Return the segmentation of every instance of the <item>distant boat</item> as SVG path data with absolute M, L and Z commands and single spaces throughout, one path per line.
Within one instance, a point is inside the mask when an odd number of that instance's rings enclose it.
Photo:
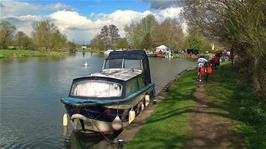
M 156 55 L 154 52 L 150 51 L 146 51 L 147 56 L 150 57 L 155 57 Z
M 151 81 L 149 62 L 148 58 L 145 52 L 140 50 L 133 51 L 117 51 L 111 52 L 104 62 L 102 71 L 101 72 L 74 79 L 68 97 L 65 97 L 60 101 L 64 104 L 71 121 L 73 128 L 76 132 L 89 133 L 101 132 L 107 133 L 122 129 L 129 125 L 150 102 L 150 97 L 154 96 L 154 85 Z
M 110 53 L 111 52 L 115 50 L 109 49 L 105 51 L 104 50 L 104 55 L 108 56 Z

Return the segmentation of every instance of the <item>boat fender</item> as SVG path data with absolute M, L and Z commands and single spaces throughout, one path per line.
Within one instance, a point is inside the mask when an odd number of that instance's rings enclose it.
M 145 106 L 148 106 L 150 101 L 150 95 L 145 95 Z
M 113 121 L 112 122 L 112 127 L 114 130 L 118 130 L 122 129 L 123 125 L 121 120 L 118 115 L 117 115 Z
M 141 111 L 145 110 L 143 109 L 145 108 L 144 103 L 141 103 Z
M 63 126 L 66 127 L 67 127 L 68 123 L 68 115 L 65 113 L 63 116 Z
M 129 112 L 129 124 L 135 119 L 136 113 L 132 108 Z

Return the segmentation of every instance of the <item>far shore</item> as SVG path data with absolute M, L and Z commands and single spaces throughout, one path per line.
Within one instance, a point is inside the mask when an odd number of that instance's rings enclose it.
M 0 49 L 0 59 L 14 58 L 18 58 L 35 57 L 63 57 L 69 52 L 65 51 L 47 51 L 31 50 L 20 50 L 4 49 Z

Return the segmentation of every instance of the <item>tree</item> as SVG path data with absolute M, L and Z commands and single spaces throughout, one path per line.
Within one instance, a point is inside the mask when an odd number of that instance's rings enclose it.
M 16 29 L 16 28 L 9 23 L 10 22 L 5 21 L 1 21 L 0 24 L 0 47 L 2 48 L 6 48 L 10 45 L 11 45 L 13 38 L 13 34 Z
M 149 15 L 145 17 L 138 23 L 131 23 L 130 25 L 126 25 L 124 29 L 124 30 L 126 33 L 126 37 L 129 42 L 130 46 L 133 48 L 144 48 L 148 45 L 145 45 L 145 41 L 143 40 L 147 40 L 149 37 L 149 35 L 152 35 L 152 31 L 153 33 L 155 27 L 159 24 L 153 15 Z M 147 37 L 144 39 L 145 35 Z M 150 44 L 153 45 L 153 44 L 154 43 Z
M 151 49 L 152 47 L 152 41 L 150 33 L 147 33 L 144 37 L 141 43 L 142 48 L 145 49 L 143 48 L 147 49 Z
M 129 42 L 129 45 L 133 48 L 137 49 L 141 48 L 141 44 L 143 33 L 142 33 L 140 25 L 136 23 L 132 23 L 128 26 L 127 24 L 124 29 L 124 30 L 126 33 L 126 37 Z
M 96 35 L 91 41 L 90 46 L 101 51 L 107 50 L 105 49 L 107 48 L 105 42 L 104 44 L 104 40 L 102 40 L 100 35 Z
M 15 38 L 15 45 L 20 48 L 23 49 L 27 49 L 31 47 L 31 41 L 30 37 L 27 36 L 24 32 L 20 31 L 16 33 Z
M 116 39 L 117 41 L 120 37 L 119 32 L 119 30 L 115 25 L 111 24 L 112 25 L 107 25 L 103 26 L 100 33 L 97 38 L 97 40 L 102 40 L 102 41 L 107 49 L 107 47 L 111 48 L 115 48 L 114 46 Z
M 33 25 L 32 38 L 34 46 L 39 49 L 50 50 L 61 49 L 59 48 L 67 47 L 67 40 L 65 36 L 61 34 L 55 25 L 47 20 L 43 21 L 35 22 Z
M 119 38 L 121 39 L 117 39 L 115 42 L 115 47 L 119 48 L 117 49 L 128 48 L 129 44 L 128 46 L 128 42 L 126 38 Z
M 104 26 L 103 26 L 99 35 L 98 38 L 99 39 L 103 41 L 105 45 L 110 45 L 111 43 L 111 41 L 109 37 L 109 29 L 107 25 L 106 25 Z
M 192 28 L 189 30 L 189 34 L 188 34 L 186 39 L 188 44 L 188 48 L 193 48 L 198 49 L 200 53 L 204 53 L 206 51 L 210 51 L 211 47 L 210 43 L 201 33 L 196 30 L 198 29 Z
M 169 48 L 174 49 L 181 48 L 184 36 L 181 26 L 181 24 L 176 20 L 168 18 L 169 19 L 164 20 L 160 25 L 156 27 L 152 33 L 152 39 L 154 43 L 156 46 L 161 45 L 163 44 L 168 46 Z
M 110 26 L 109 24 L 109 35 L 111 42 L 112 45 L 113 43 L 113 42 L 119 39 L 120 38 L 119 31 L 119 30 L 115 25 L 111 24 Z
M 67 47 L 68 46 L 67 44 L 67 40 L 66 36 L 62 34 L 57 30 L 57 32 L 56 30 L 53 34 L 52 32 L 51 39 L 51 49 L 56 49 L 61 50 Z

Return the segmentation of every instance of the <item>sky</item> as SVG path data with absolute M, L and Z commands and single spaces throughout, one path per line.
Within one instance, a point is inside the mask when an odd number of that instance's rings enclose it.
M 182 7 L 173 0 L 55 0 L 0 0 L 0 20 L 6 20 L 16 27 L 17 31 L 22 31 L 30 36 L 32 29 L 32 23 L 36 21 L 47 20 L 55 24 L 62 33 L 66 35 L 69 41 L 82 44 L 88 44 L 93 37 L 98 34 L 103 26 L 113 24 L 118 27 L 121 37 L 125 37 L 124 26 L 134 22 L 138 22 L 144 17 L 150 14 L 154 15 L 159 22 L 161 22 L 167 18 L 171 18 L 180 19 L 180 12 L 182 11 Z M 185 33 L 186 28 L 186 24 L 184 22 L 183 27 Z

